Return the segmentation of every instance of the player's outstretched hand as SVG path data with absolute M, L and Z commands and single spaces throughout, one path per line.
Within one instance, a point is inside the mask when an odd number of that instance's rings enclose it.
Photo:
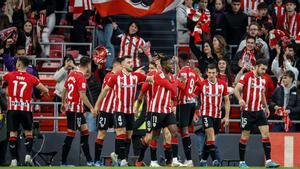
M 93 108 L 91 109 L 90 110 L 90 111 L 93 115 L 94 118 L 96 118 L 98 113 L 99 112 L 95 109 Z
M 229 124 L 229 117 L 224 117 L 221 122 L 222 123 L 224 123 L 224 127 L 228 126 Z
M 49 92 L 43 92 L 42 91 L 41 96 L 49 97 L 49 95 L 50 97 Z

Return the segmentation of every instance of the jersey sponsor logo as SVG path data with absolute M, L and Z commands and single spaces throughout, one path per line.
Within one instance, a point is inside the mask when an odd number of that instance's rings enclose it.
M 82 83 L 82 88 L 86 88 L 86 83 Z
M 11 104 L 13 106 L 29 106 L 29 103 L 28 102 L 24 102 L 12 101 Z

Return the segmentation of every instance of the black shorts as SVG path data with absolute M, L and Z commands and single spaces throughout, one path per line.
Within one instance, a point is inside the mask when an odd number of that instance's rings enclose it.
M 146 133 L 151 133 L 152 129 L 151 119 L 152 115 L 152 113 L 151 112 L 147 112 L 146 115 L 145 124 L 146 122 Z
M 241 117 L 241 129 L 244 130 L 250 131 L 251 130 L 256 126 L 260 126 L 269 125 L 268 122 L 268 121 L 265 115 L 265 112 L 261 110 L 262 111 L 253 112 L 247 111 L 243 111 Z
M 134 114 L 127 114 L 120 112 L 114 112 L 113 116 L 114 118 L 114 127 L 117 128 L 126 128 L 127 131 L 129 131 L 133 130 L 134 125 L 135 121 L 134 118 Z
M 221 119 L 219 118 L 215 118 L 207 116 L 202 116 L 202 125 L 204 129 L 204 130 L 209 128 L 213 128 L 216 135 L 217 133 L 218 135 L 220 127 L 221 123 Z
M 104 112 L 100 112 L 97 117 L 97 125 L 96 123 L 98 130 L 107 130 L 109 128 L 113 128 L 114 124 L 113 114 L 111 113 Z
M 152 129 L 157 129 L 155 130 L 159 129 L 164 128 L 170 125 L 175 124 L 176 124 L 176 118 L 174 114 L 172 113 L 154 113 L 156 112 L 152 113 L 151 121 Z
M 67 120 L 67 128 L 75 131 L 79 129 L 80 129 L 81 125 L 87 124 L 86 119 L 83 113 L 77 112 L 68 112 L 70 111 L 66 112 Z
M 191 103 L 187 104 L 177 105 L 176 110 L 176 119 L 178 123 L 178 127 L 186 127 L 191 125 L 193 121 L 193 118 L 195 110 L 195 105 L 194 103 Z
M 32 112 L 26 111 L 12 110 L 8 110 L 7 115 L 7 125 L 8 131 L 18 131 L 20 128 L 20 124 L 21 124 L 23 129 L 26 130 L 32 130 L 33 121 L 33 117 Z

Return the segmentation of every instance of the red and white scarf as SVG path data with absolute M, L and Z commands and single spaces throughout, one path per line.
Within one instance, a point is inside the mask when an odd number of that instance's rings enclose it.
M 290 119 L 288 114 L 286 112 L 284 108 L 280 108 L 274 113 L 277 114 L 279 117 L 280 115 L 283 119 L 284 123 L 285 132 L 288 132 L 290 127 L 292 126 L 292 123 Z
M 254 52 L 254 50 L 251 51 L 247 50 L 246 46 L 243 51 L 243 53 L 241 57 L 241 59 L 244 64 L 248 64 L 250 66 L 255 66 L 256 64 L 256 58 Z
M 296 37 L 298 32 L 297 31 L 297 13 L 295 12 L 290 18 L 287 13 L 285 14 L 284 21 L 283 25 L 285 30 L 286 30 L 290 33 L 290 37 L 294 38 Z
M 284 32 L 278 29 L 273 29 L 275 30 L 270 31 L 269 36 L 269 45 L 271 49 L 274 49 L 279 40 L 281 40 L 282 37 L 286 36 Z
M 191 20 L 197 23 L 194 29 L 194 30 L 190 35 L 194 37 L 194 41 L 195 43 L 199 43 L 203 41 L 202 36 L 204 34 L 208 34 L 210 31 L 210 17 L 207 16 L 205 12 L 200 13 L 200 12 L 190 8 L 187 9 L 188 19 Z

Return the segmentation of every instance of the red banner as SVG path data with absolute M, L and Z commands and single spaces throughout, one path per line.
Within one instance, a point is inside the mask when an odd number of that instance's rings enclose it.
M 114 15 L 123 14 L 127 14 L 136 17 L 141 17 L 156 14 L 161 14 L 176 8 L 179 4 L 183 2 L 183 0 L 93 0 L 93 4 L 102 17 L 110 16 Z

